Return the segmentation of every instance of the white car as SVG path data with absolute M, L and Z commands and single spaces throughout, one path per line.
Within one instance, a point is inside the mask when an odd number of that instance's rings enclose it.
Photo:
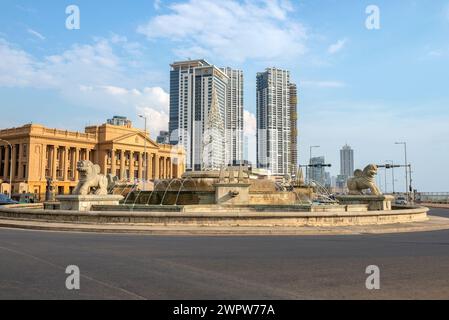
M 406 198 L 402 197 L 398 197 L 395 201 L 395 204 L 398 205 L 407 205 L 407 201 Z

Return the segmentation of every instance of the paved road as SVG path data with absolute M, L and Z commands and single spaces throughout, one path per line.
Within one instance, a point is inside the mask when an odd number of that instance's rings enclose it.
M 219 299 L 305 299 L 340 298 L 344 299 L 437 298 L 449 299 L 449 231 L 401 234 L 348 236 L 258 237 L 183 237 L 62 233 L 12 230 L 0 229 L 0 299 Z M 81 271 L 81 288 L 78 292 L 65 289 L 65 268 L 69 265 L 77 265 Z M 381 290 L 368 291 L 365 287 L 367 265 L 378 265 L 381 271 Z M 432 210 L 431 214 L 449 217 L 449 210 Z

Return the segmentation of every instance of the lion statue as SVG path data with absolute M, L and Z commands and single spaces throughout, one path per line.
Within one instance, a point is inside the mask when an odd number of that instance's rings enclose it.
M 370 164 L 362 171 L 358 169 L 354 173 L 354 177 L 347 180 L 347 184 L 349 191 L 349 195 L 364 195 L 363 190 L 370 189 L 372 195 L 382 195 L 382 193 L 377 186 L 375 181 L 375 177 L 378 169 L 376 165 Z
M 74 195 L 87 195 L 91 194 L 100 195 L 107 195 L 109 185 L 114 182 L 110 175 L 107 177 L 100 173 L 100 165 L 95 165 L 90 161 L 84 160 L 77 163 L 77 170 L 79 173 L 79 182 L 73 192 Z

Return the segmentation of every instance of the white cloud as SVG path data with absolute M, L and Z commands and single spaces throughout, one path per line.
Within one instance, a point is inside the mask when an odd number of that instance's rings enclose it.
M 439 57 L 443 56 L 444 52 L 443 54 L 443 51 L 439 50 L 432 50 L 428 52 L 428 56 L 433 57 Z
M 40 33 L 34 30 L 29 28 L 28 30 L 27 28 L 27 32 L 36 37 L 40 39 L 40 40 L 44 40 L 47 38 Z
M 167 131 L 168 129 L 168 125 L 169 117 L 166 112 L 156 110 L 156 109 L 150 107 L 146 107 L 140 106 L 142 107 L 137 107 L 137 113 L 142 114 L 147 117 L 150 125 L 149 128 L 152 137 L 154 138 L 158 135 L 160 131 Z
M 25 87 L 55 90 L 64 98 L 72 104 L 105 110 L 109 112 L 120 112 L 131 109 L 131 116 L 136 113 L 138 108 L 147 108 L 153 110 L 154 118 L 160 120 L 156 126 L 167 127 L 167 122 L 164 116 L 168 114 L 169 104 L 169 94 L 159 87 L 146 87 L 140 85 L 148 83 L 127 74 L 128 41 L 124 37 L 114 36 L 110 39 L 97 39 L 93 44 L 83 45 L 77 44 L 60 54 L 53 55 L 38 59 L 21 49 L 0 38 L 0 87 Z M 122 56 L 118 53 L 122 51 Z
M 144 114 L 148 116 L 150 120 L 149 130 L 153 136 L 159 135 L 159 130 L 168 130 L 169 99 L 169 95 L 166 91 L 159 87 L 146 87 L 142 89 L 132 88 L 127 88 L 110 85 L 104 86 L 87 86 L 81 85 L 78 90 L 71 92 L 65 92 L 66 97 L 71 100 L 75 99 L 85 105 L 92 105 L 96 108 L 104 109 L 105 111 L 124 112 L 134 118 L 139 114 Z
M 154 1 L 153 5 L 156 10 L 159 10 L 161 6 L 162 2 L 162 0 L 154 0 Z
M 6 87 L 27 86 L 41 87 L 50 81 L 49 76 L 47 75 L 39 69 L 39 64 L 31 55 L 20 49 L 15 47 L 3 39 L 0 39 L 0 86 Z
M 166 38 L 177 44 L 175 53 L 182 58 L 199 55 L 207 57 L 218 57 L 224 60 L 242 62 L 249 59 L 262 59 L 285 58 L 301 55 L 306 51 L 305 41 L 307 37 L 305 29 L 301 24 L 293 21 L 289 15 L 294 11 L 290 2 L 285 0 L 275 0 L 269 1 L 249 0 L 242 2 L 234 0 L 223 1 L 207 0 L 190 0 L 186 2 L 169 5 L 170 13 L 156 16 L 147 23 L 138 27 L 138 32 L 143 34 L 150 39 Z
M 338 81 L 319 81 L 303 80 L 305 81 L 301 81 L 301 86 L 304 87 L 309 87 L 328 88 L 341 88 L 346 87 L 346 83 Z
M 328 51 L 328 53 L 333 54 L 337 53 L 342 50 L 345 46 L 347 42 L 347 38 L 339 40 L 337 42 L 329 46 Z
M 244 134 L 250 136 L 255 136 L 257 131 L 257 120 L 255 115 L 246 110 L 244 112 Z
M 244 140 L 245 148 L 247 152 L 247 160 L 251 161 L 252 163 L 256 163 L 257 155 L 256 151 L 257 141 L 256 137 L 257 131 L 257 120 L 255 115 L 245 109 L 244 114 L 244 134 L 245 138 Z

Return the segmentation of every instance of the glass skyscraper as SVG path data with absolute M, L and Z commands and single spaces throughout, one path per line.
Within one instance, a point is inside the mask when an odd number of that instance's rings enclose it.
M 266 71 L 257 74 L 257 168 L 264 168 L 274 175 L 280 175 L 291 174 L 296 171 L 296 163 L 294 172 L 292 163 L 297 162 L 297 153 L 292 150 L 292 148 L 297 148 L 297 144 L 296 112 L 292 114 L 296 107 L 297 102 L 296 91 L 296 86 L 290 82 L 290 71 L 273 68 L 267 68 Z
M 234 132 L 243 131 L 243 72 L 229 68 L 218 68 L 204 60 L 187 60 L 171 64 L 170 83 L 170 120 L 169 127 L 171 144 L 181 144 L 186 152 L 186 169 L 192 170 L 219 169 L 222 165 L 226 165 L 241 159 L 243 149 L 241 135 Z M 213 168 L 205 167 L 205 158 L 206 154 L 214 159 L 208 159 L 206 163 L 213 164 Z M 216 131 L 215 129 L 224 131 L 221 136 L 216 134 L 210 135 L 207 131 Z M 205 136 L 223 140 L 221 141 L 205 141 Z M 213 103 L 215 108 L 212 122 L 209 118 Z

